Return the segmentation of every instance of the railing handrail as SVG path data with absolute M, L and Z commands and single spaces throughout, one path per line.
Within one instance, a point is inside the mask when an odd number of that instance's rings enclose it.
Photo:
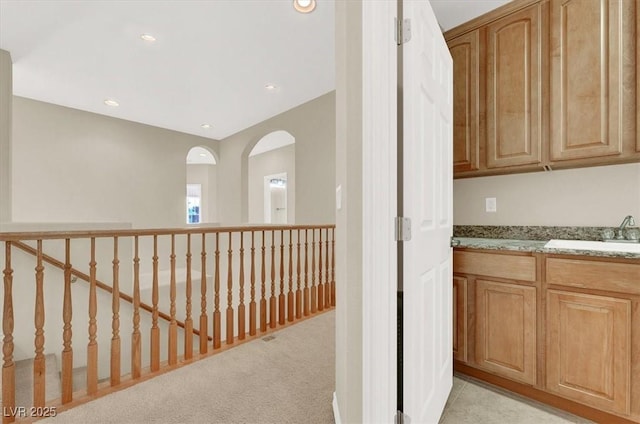
M 16 407 L 16 364 L 14 358 L 14 304 L 35 303 L 33 319 L 35 357 L 33 361 L 33 408 L 42 408 L 46 405 L 55 405 L 64 409 L 202 358 L 313 315 L 335 307 L 335 225 L 274 225 L 262 224 L 221 227 L 199 227 L 144 229 L 120 229 L 20 232 L 0 232 L 0 243 L 4 245 L 2 320 L 3 343 L 2 392 L 3 424 L 19 419 Z M 45 338 L 61 349 L 61 399 L 47 400 L 46 386 Z M 79 325 L 84 328 L 86 347 L 86 389 L 74 393 L 74 349 L 78 344 L 71 335 Z M 46 263 L 63 270 L 63 290 L 45 290 Z M 141 262 L 152 267 L 150 292 L 152 305 L 141 304 Z M 45 326 L 46 304 L 53 305 L 48 312 L 58 312 L 62 302 L 62 340 L 59 333 Z M 104 355 L 105 343 L 109 345 L 109 387 L 99 385 L 100 371 L 106 372 L 98 361 Z M 88 273 L 84 273 L 72 266 L 72 250 L 88 254 Z M 20 308 L 18 342 L 32 344 L 25 326 L 30 319 Z M 104 316 L 110 312 L 101 306 L 98 316 L 97 289 L 111 293 L 110 323 Z M 32 270 L 22 256 L 16 263 L 17 271 L 12 267 L 12 252 L 15 248 L 34 256 L 36 266 Z M 64 262 L 44 253 L 45 240 L 53 240 L 57 251 L 64 245 Z M 72 289 L 72 275 L 89 282 L 88 294 L 81 290 L 79 299 Z M 120 277 L 127 278 L 132 270 L 132 297 L 120 292 Z M 160 259 L 169 257 L 168 286 L 164 277 L 160 280 Z M 194 321 L 199 321 L 199 337 L 179 337 L 178 326 L 184 325 L 185 335 L 192 335 Z M 83 303 L 84 323 L 73 315 L 74 301 Z M 133 315 L 119 314 L 122 300 L 133 303 Z M 130 349 L 130 373 L 123 373 L 122 359 Z M 183 284 L 176 265 L 184 260 L 186 265 Z M 166 361 L 161 363 L 161 340 L 166 340 Z M 153 314 L 141 325 L 140 308 Z M 160 313 L 158 305 L 168 302 L 170 315 Z M 148 368 L 143 369 L 143 346 L 148 354 Z M 158 326 L 159 318 L 169 321 L 167 326 Z M 184 312 L 184 324 L 176 319 Z M 212 273 L 207 273 L 207 264 L 213 265 Z M 112 254 L 105 251 L 111 241 Z M 97 280 L 98 270 L 102 278 L 107 284 Z M 35 278 L 35 285 L 24 284 Z M 106 275 L 110 269 L 113 280 Z
M 62 262 L 48 255 L 43 253 L 42 258 L 43 261 L 59 269 L 64 270 L 66 265 Z M 12 245 L 29 254 L 37 257 L 37 249 L 18 241 L 13 241 Z M 88 283 L 90 282 L 90 276 L 72 266 L 70 269 L 71 274 Z M 109 293 L 113 293 L 113 288 L 100 280 L 96 279 L 96 287 Z M 118 293 L 119 298 L 129 303 L 133 304 L 133 297 L 121 292 Z M 139 307 L 148 312 L 153 312 L 153 307 L 143 302 L 139 302 Z M 158 310 L 158 316 L 167 322 L 171 322 L 171 316 Z M 177 325 L 184 329 L 185 325 L 184 322 L 177 320 Z M 196 328 L 192 329 L 192 334 L 200 335 L 200 331 Z M 207 338 L 211 341 L 213 340 L 212 336 Z
M 127 237 L 142 236 L 152 236 L 196 234 L 208 234 L 238 232 L 265 231 L 328 229 L 334 229 L 336 224 L 304 225 L 306 224 L 286 225 L 245 225 L 222 227 L 194 227 L 172 228 L 133 229 L 111 230 L 93 230 L 85 231 L 81 230 L 63 231 L 16 232 L 0 232 L 0 241 L 19 241 L 40 240 L 63 239 L 92 238 Z

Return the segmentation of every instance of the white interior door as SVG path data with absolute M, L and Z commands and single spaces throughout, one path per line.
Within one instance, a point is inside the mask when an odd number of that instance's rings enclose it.
M 410 19 L 412 36 L 403 46 L 404 140 L 403 174 L 404 178 L 403 201 L 404 215 L 412 220 L 412 239 L 404 243 L 403 265 L 403 411 L 410 423 L 438 423 L 452 386 L 452 250 L 450 246 L 452 231 L 452 60 L 431 7 L 428 1 L 403 0 L 404 19 Z

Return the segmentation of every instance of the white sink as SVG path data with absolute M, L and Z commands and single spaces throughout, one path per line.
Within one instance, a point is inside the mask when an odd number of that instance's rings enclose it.
M 594 241 L 572 240 L 551 240 L 544 246 L 547 248 L 581 250 L 587 250 L 613 252 L 640 253 L 640 243 L 624 243 L 608 242 Z

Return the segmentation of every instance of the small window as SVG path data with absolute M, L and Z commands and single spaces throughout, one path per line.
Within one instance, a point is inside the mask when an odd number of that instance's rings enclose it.
M 197 224 L 201 223 L 201 184 L 187 184 L 186 188 L 187 188 L 186 206 L 187 208 L 187 224 Z

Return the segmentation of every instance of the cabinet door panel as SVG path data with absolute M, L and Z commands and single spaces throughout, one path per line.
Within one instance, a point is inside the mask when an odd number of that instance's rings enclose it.
M 628 111 L 633 109 L 628 105 L 630 86 L 625 90 L 626 71 L 625 62 L 629 60 L 621 50 L 622 41 L 630 29 L 625 27 L 623 12 L 628 14 L 634 5 L 629 0 L 551 0 L 551 49 L 552 53 L 551 70 L 551 161 L 615 155 L 622 154 L 624 138 L 629 132 Z
M 449 41 L 448 44 L 453 61 L 453 79 L 454 83 L 453 96 L 453 111 L 454 123 L 453 134 L 454 156 L 454 172 L 477 170 L 479 166 L 479 144 L 480 140 L 479 113 L 479 85 L 480 69 L 479 46 L 479 31 L 474 31 Z
M 477 323 L 476 332 L 476 358 L 479 366 L 502 376 L 529 384 L 534 385 L 536 380 L 536 288 L 532 287 L 482 280 L 476 280 L 476 317 Z
M 467 278 L 454 276 L 453 279 L 453 351 L 454 359 L 467 363 Z
M 549 290 L 547 300 L 547 387 L 550 391 L 586 404 L 620 413 L 628 414 L 630 409 L 630 376 L 631 304 L 630 300 L 568 292 Z
M 542 98 L 541 65 L 542 44 L 540 40 L 541 34 L 540 5 L 536 5 L 501 19 L 488 26 L 487 71 L 487 167 L 492 168 L 539 163 L 541 159 L 542 136 L 541 127 L 541 102 Z

